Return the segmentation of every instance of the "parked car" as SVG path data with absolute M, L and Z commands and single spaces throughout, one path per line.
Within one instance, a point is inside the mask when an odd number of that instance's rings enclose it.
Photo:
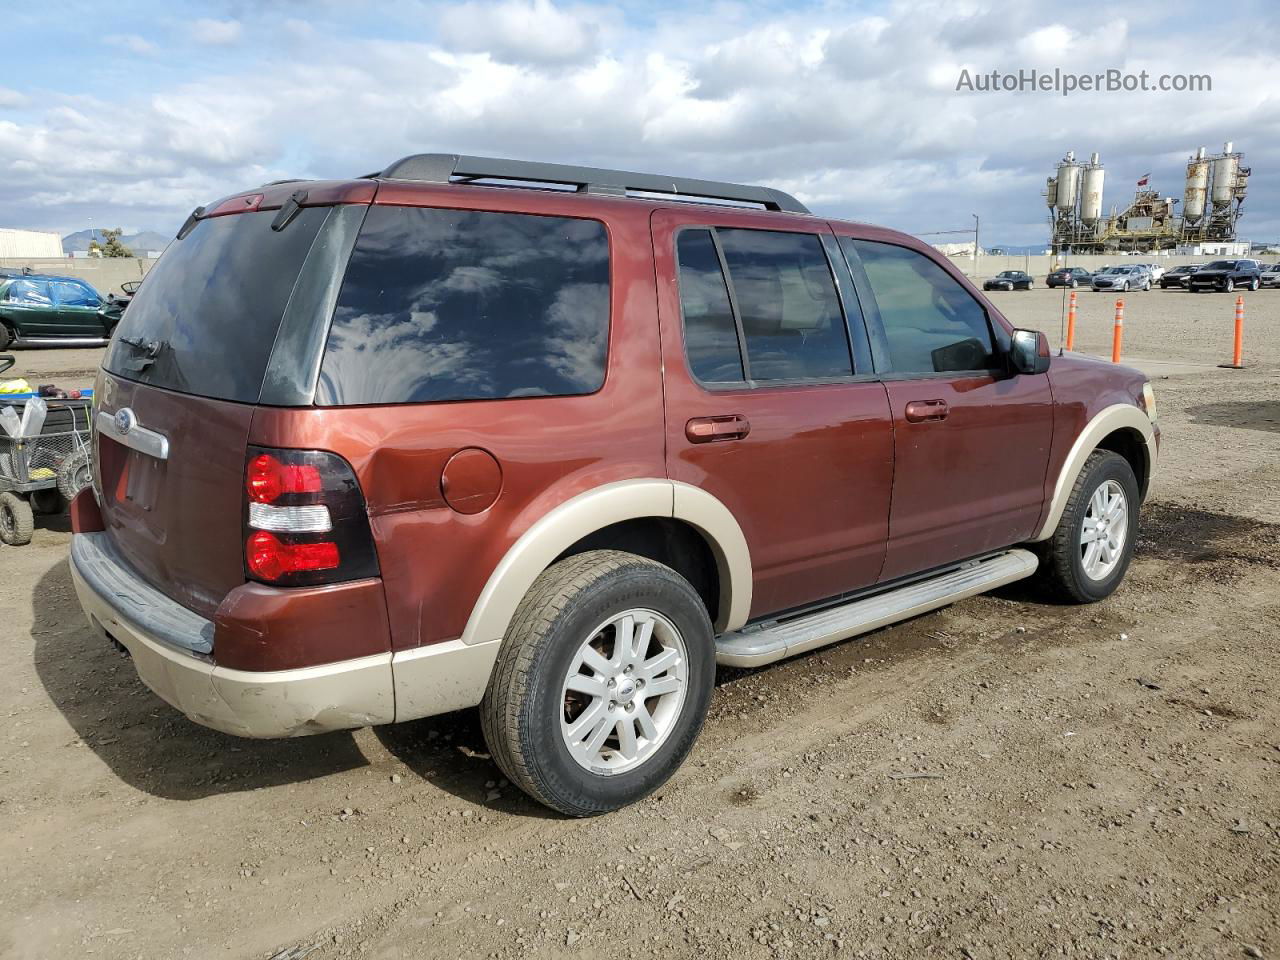
M 535 799 L 570 816 L 608 812 L 658 789 L 688 754 L 708 711 L 716 664 L 760 667 L 1033 574 L 1069 602 L 1097 602 L 1117 589 L 1129 563 L 1160 439 L 1151 384 L 1139 371 L 1075 355 L 1052 356 L 1045 334 L 1016 328 L 938 251 L 902 232 L 812 216 L 795 198 L 772 189 L 585 168 L 449 155 L 418 155 L 362 179 L 262 186 L 195 211 L 147 277 L 108 348 L 97 381 L 93 487 L 74 499 L 71 573 L 93 627 L 128 650 L 143 682 L 194 721 L 240 736 L 280 737 L 403 721 L 476 706 L 497 767 Z
M 1187 288 L 1190 276 L 1204 266 L 1204 264 L 1193 264 L 1174 267 L 1158 279 L 1161 289 L 1172 287 Z
M 1008 270 L 1000 273 L 984 282 L 983 287 L 984 291 L 1007 290 L 1013 290 L 1017 289 L 1028 290 L 1032 289 L 1033 280 L 1030 275 L 1022 271 Z
M 110 292 L 100 308 L 99 312 L 107 329 L 113 329 L 118 323 L 124 311 L 141 285 L 141 280 L 121 282 L 121 293 Z
M 1134 264 L 1108 267 L 1091 277 L 1091 283 L 1093 291 L 1111 291 L 1150 290 L 1152 283 L 1150 275 L 1143 265 Z
M 103 300 L 88 283 L 77 278 L 37 275 L 0 278 L 0 348 L 78 343 L 99 345 L 108 339 L 111 331 L 98 312 Z
M 1230 259 L 1211 262 L 1190 277 L 1188 285 L 1191 292 L 1200 292 L 1214 290 L 1225 292 L 1233 292 L 1239 286 L 1255 291 L 1260 288 L 1262 270 L 1259 261 L 1252 259 Z
M 1264 267 L 1260 277 L 1260 286 L 1280 287 L 1280 263 L 1276 263 Z
M 1140 264 L 1147 269 L 1153 283 L 1157 282 L 1163 277 L 1166 272 L 1166 267 L 1158 263 L 1149 263 Z
M 1046 281 L 1047 287 L 1066 287 L 1075 288 L 1082 284 L 1089 284 L 1093 275 L 1089 271 L 1079 267 L 1058 269 L 1048 274 Z

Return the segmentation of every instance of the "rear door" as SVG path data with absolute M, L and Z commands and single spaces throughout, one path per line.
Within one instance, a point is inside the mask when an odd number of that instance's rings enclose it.
M 719 498 L 737 518 L 749 545 L 754 576 L 751 617 L 799 607 L 875 583 L 884 559 L 893 461 L 891 420 L 885 390 L 872 371 L 858 303 L 831 234 L 808 221 L 693 209 L 656 211 L 652 219 L 664 361 L 668 475 L 698 487 Z
M 1053 423 L 1052 394 L 1047 376 L 1007 375 L 1003 358 L 1010 332 L 952 272 L 921 250 L 893 243 L 845 236 L 840 240 L 867 310 L 873 350 L 886 387 L 893 418 L 895 465 L 888 548 L 881 581 L 895 579 L 1018 543 L 1031 536 L 1040 515 Z
M 63 332 L 73 336 L 95 337 L 103 335 L 104 331 L 98 315 L 102 300 L 87 284 L 73 280 L 54 280 L 49 283 L 56 306 L 60 325 Z
M 3 304 L 5 316 L 20 338 L 37 338 L 55 336 L 61 332 L 58 318 L 48 280 L 24 277 L 12 281 L 7 287 Z
M 212 217 L 197 222 L 186 236 L 170 245 L 135 297 L 107 351 L 96 391 L 98 410 L 129 425 L 127 430 L 98 429 L 95 480 L 106 529 L 126 560 L 153 585 L 192 610 L 210 618 L 228 591 L 244 582 L 242 528 L 244 470 L 249 430 L 284 313 L 306 258 L 331 208 L 306 208 L 282 231 L 271 230 L 274 211 Z M 153 435 L 166 441 L 167 452 L 137 440 Z

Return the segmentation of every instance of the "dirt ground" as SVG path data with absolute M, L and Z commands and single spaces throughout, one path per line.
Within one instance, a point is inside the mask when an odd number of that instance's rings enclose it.
M 1231 298 L 1155 292 L 1133 295 L 1126 334 L 1133 356 L 1204 364 L 1155 383 L 1165 444 L 1130 577 L 1114 598 L 1093 607 L 1052 606 L 1021 584 L 762 671 L 721 671 L 709 723 L 688 764 L 658 796 L 608 817 L 576 822 L 549 815 L 500 779 L 470 712 L 394 727 L 283 742 L 245 742 L 196 727 L 150 695 L 126 661 L 87 630 L 68 579 L 66 521 L 45 522 L 28 548 L 0 548 L 0 711 L 0 957 L 214 958 L 641 957 L 1199 957 L 1280 957 L 1280 508 L 1280 316 L 1280 290 L 1252 295 L 1246 371 L 1217 370 L 1230 346 Z M 1057 331 L 1059 295 L 1043 290 L 997 297 L 1014 321 Z M 1089 307 L 1080 346 L 1099 353 L 1111 335 L 1093 305 L 1113 298 L 1081 292 Z M 46 351 L 37 359 L 52 374 L 93 366 Z

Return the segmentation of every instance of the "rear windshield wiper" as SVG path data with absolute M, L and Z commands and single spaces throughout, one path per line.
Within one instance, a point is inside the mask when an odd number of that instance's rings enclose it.
M 167 345 L 165 341 L 157 340 L 148 341 L 121 336 L 116 338 L 117 341 L 130 347 L 142 354 L 140 357 L 133 358 L 129 363 L 130 368 L 140 372 L 150 366 L 158 357 L 163 348 Z

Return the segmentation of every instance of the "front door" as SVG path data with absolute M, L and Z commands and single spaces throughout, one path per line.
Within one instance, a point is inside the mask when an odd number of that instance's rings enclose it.
M 23 277 L 12 281 L 6 289 L 4 307 L 18 337 L 26 339 L 55 336 L 61 332 L 61 325 L 47 280 Z
M 752 618 L 809 604 L 876 583 L 884 557 L 893 462 L 892 428 L 886 391 L 871 370 L 865 330 L 846 268 L 830 231 L 805 222 L 779 228 L 779 220 L 742 212 L 655 211 L 652 222 L 659 293 L 667 425 L 667 467 L 670 478 L 699 487 L 721 500 L 735 516 L 747 540 L 754 574 Z
M 102 301 L 87 284 L 74 280 L 52 280 L 50 287 L 56 304 L 61 332 L 70 336 L 98 337 L 106 334 L 98 313 Z
M 895 433 L 895 468 L 887 554 L 880 580 L 891 580 L 1023 542 L 1033 534 L 1043 505 L 1043 492 L 1053 425 L 1052 395 L 1047 375 L 1009 375 L 1004 359 L 1010 331 L 989 315 L 985 306 L 947 269 L 923 251 L 888 242 L 842 237 L 841 242 L 868 313 L 873 352 L 886 384 Z

